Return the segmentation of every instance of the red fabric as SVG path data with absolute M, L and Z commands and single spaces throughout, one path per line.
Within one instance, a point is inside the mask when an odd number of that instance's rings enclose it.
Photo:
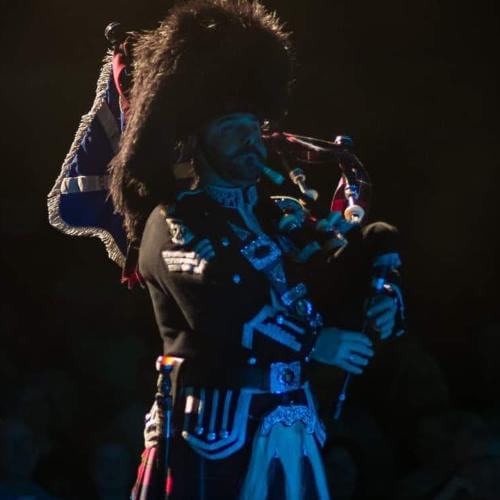
M 344 193 L 345 185 L 345 181 L 343 176 L 342 176 L 337 186 L 331 201 L 330 210 L 332 212 L 338 211 L 344 214 L 344 212 L 347 207 L 348 203 Z M 357 202 L 365 211 L 368 211 L 368 202 L 362 199 L 358 199 Z
M 128 68 L 131 73 L 132 59 L 132 48 L 137 39 L 137 34 L 133 33 L 129 33 L 125 39 L 115 50 L 112 57 L 112 66 L 114 83 L 120 97 L 120 106 L 122 112 L 126 118 L 129 107 L 129 103 L 127 95 L 129 88 L 123 88 L 131 85 L 130 74 L 128 77 L 124 77 L 125 73 L 122 73 Z
M 121 282 L 127 284 L 127 287 L 130 291 L 137 283 L 142 287 L 140 288 L 145 288 L 145 282 L 143 276 L 139 272 L 137 267 L 130 271 L 124 268 L 122 275 Z
M 342 176 L 339 181 L 332 198 L 330 209 L 331 212 L 338 211 L 343 214 L 345 209 L 347 206 L 347 201 L 344 194 L 344 190 L 345 184 L 344 177 Z
M 166 485 L 166 489 L 167 495 L 170 495 L 172 493 L 172 489 L 173 485 L 172 477 L 169 475 L 167 478 Z
M 333 199 L 331 205 L 330 210 L 331 212 L 335 212 L 337 211 L 343 214 L 346 207 L 347 207 L 347 203 L 345 199 L 344 200 L 340 199 Z
M 121 73 L 126 69 L 127 65 L 125 61 L 127 58 L 122 51 L 121 48 L 115 51 L 112 57 L 112 63 L 113 77 L 115 85 L 120 97 L 120 107 L 122 112 L 126 115 L 129 107 L 129 103 L 121 86 L 120 81 Z
M 138 468 L 136 481 L 132 490 L 131 497 L 132 500 L 155 500 L 155 485 L 154 487 L 155 480 L 154 475 L 157 470 L 155 466 L 158 450 L 156 446 L 150 448 L 146 448 L 141 455 L 141 462 Z

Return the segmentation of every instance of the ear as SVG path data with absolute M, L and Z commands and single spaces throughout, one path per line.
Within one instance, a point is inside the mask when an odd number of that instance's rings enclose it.
M 196 140 L 196 145 L 193 149 L 193 156 L 196 167 L 195 167 L 199 174 L 206 171 L 211 170 L 206 154 L 203 148 L 200 144 L 198 140 Z
M 197 142 L 195 135 L 191 135 L 186 139 L 182 140 L 177 147 L 177 155 L 174 163 L 185 163 L 189 162 L 196 156 Z
M 208 161 L 207 155 L 205 151 L 203 142 L 198 134 L 192 134 L 188 139 L 187 144 L 192 156 L 196 162 L 202 166 L 207 165 Z

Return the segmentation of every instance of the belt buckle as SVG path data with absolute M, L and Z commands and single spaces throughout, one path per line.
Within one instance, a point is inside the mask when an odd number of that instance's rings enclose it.
M 281 362 L 271 363 L 270 368 L 270 391 L 274 394 L 279 394 L 298 389 L 300 386 L 301 364 L 299 360 L 294 362 L 288 363 Z

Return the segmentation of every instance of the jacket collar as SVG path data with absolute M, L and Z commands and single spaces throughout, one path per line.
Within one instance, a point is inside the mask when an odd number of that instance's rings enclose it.
M 258 198 L 257 189 L 255 184 L 245 188 L 237 187 L 223 187 L 212 185 L 205 185 L 203 188 L 208 196 L 219 204 L 227 208 L 244 210 L 246 208 L 254 208 Z

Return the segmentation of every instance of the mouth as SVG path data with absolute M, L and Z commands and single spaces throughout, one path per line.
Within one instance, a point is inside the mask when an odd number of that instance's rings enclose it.
M 246 154 L 239 155 L 233 159 L 234 174 L 238 177 L 246 179 L 250 179 L 255 180 L 260 174 L 260 166 L 262 163 L 259 159 L 259 157 L 253 153 L 244 153 Z
M 249 176 L 256 177 L 261 173 L 261 168 L 263 164 L 259 156 L 255 155 L 256 154 L 251 154 L 246 157 L 244 161 L 244 165 L 246 170 Z
M 246 153 L 239 156 L 237 161 L 241 164 L 248 168 L 254 168 L 259 169 L 261 164 L 263 163 L 263 159 L 262 159 L 261 155 L 257 154 L 253 152 L 249 152 L 251 153 Z
M 256 166 L 259 162 L 259 160 L 256 154 L 252 153 L 249 153 L 242 156 L 243 159 L 243 163 L 248 167 Z

